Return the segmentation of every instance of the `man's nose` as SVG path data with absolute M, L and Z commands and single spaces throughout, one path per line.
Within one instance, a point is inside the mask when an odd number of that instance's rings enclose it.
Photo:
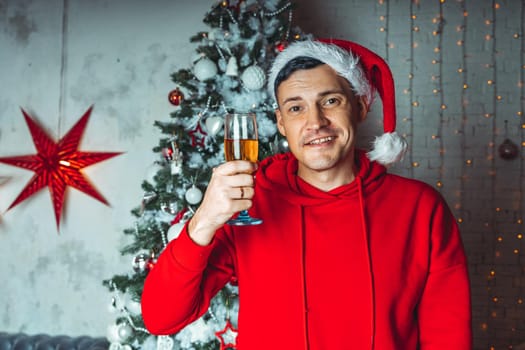
M 312 129 L 316 130 L 328 125 L 329 121 L 326 116 L 323 110 L 320 106 L 316 105 L 315 107 L 310 109 L 307 116 L 307 128 Z

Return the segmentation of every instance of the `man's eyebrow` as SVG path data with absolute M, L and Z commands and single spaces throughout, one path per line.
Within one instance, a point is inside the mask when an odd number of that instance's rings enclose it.
M 333 90 L 329 90 L 323 91 L 319 93 L 318 94 L 319 97 L 323 97 L 332 94 L 340 94 L 345 95 L 346 93 L 344 90 L 340 89 L 331 89 Z M 286 98 L 281 104 L 283 105 L 289 102 L 293 102 L 303 100 L 303 98 L 299 96 L 291 96 L 293 97 Z
M 318 96 L 324 97 L 324 96 L 332 94 L 339 94 L 346 95 L 346 92 L 344 90 L 340 89 L 332 89 L 334 90 L 329 90 L 322 92 L 319 93 Z
M 293 96 L 295 97 L 290 97 L 285 99 L 281 104 L 283 105 L 289 102 L 299 101 L 303 99 L 299 96 Z

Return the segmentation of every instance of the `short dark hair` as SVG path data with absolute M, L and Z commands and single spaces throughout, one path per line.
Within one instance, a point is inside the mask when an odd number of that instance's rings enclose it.
M 277 90 L 279 85 L 284 81 L 292 74 L 296 71 L 300 70 L 311 69 L 316 67 L 325 63 L 317 59 L 311 57 L 305 56 L 298 56 L 289 61 L 278 73 L 275 79 L 274 84 L 275 99 L 277 100 Z

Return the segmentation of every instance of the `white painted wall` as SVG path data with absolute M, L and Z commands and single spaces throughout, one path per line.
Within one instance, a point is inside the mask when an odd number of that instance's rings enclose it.
M 102 280 L 127 271 L 132 266 L 129 257 L 122 258 L 118 250 L 125 245 L 124 228 L 134 226 L 130 210 L 139 205 L 142 198 L 141 184 L 148 166 L 157 158 L 151 150 L 160 136 L 152 122 L 169 117 L 172 107 L 167 100 L 167 94 L 173 87 L 169 75 L 177 69 L 189 66 L 192 47 L 188 38 L 205 27 L 201 20 L 213 1 L 131 0 L 68 0 L 0 0 L 0 157 L 36 153 L 20 108 L 25 108 L 56 141 L 65 134 L 90 106 L 95 105 L 79 149 L 89 151 L 116 151 L 125 153 L 85 169 L 85 174 L 110 203 L 111 208 L 74 189 L 68 189 L 60 231 L 56 227 L 50 196 L 46 188 L 10 210 L 6 210 L 33 175 L 31 171 L 0 164 L 0 278 L 3 282 L 0 294 L 0 331 L 36 333 L 104 335 L 113 317 L 107 312 L 111 297 L 101 284 Z M 66 8 L 67 32 L 63 31 L 64 4 Z

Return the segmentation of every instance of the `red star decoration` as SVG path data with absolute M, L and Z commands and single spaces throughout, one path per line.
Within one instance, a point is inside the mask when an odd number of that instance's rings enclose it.
M 239 331 L 235 329 L 231 323 L 229 319 L 228 320 L 227 318 L 225 327 L 222 331 L 215 332 L 215 335 L 219 338 L 220 342 L 220 350 L 226 350 L 230 349 L 234 350 L 237 349 L 236 344 L 236 339 L 238 332 Z
M 207 134 L 202 128 L 200 123 L 197 123 L 197 125 L 195 129 L 189 132 L 190 137 L 191 135 L 192 141 L 192 146 L 194 147 L 198 146 L 200 147 L 204 147 L 205 138 Z
M 37 154 L 8 157 L 1 157 L 0 162 L 34 171 L 34 175 L 23 190 L 7 210 L 12 208 L 45 187 L 49 187 L 57 225 L 59 227 L 65 192 L 67 186 L 73 187 L 89 195 L 105 204 L 109 205 L 105 198 L 90 184 L 80 170 L 85 167 L 121 154 L 121 152 L 83 152 L 78 150 L 79 144 L 93 107 L 92 105 L 60 141 L 54 142 L 38 124 L 22 109 L 23 114 L 33 139 Z

